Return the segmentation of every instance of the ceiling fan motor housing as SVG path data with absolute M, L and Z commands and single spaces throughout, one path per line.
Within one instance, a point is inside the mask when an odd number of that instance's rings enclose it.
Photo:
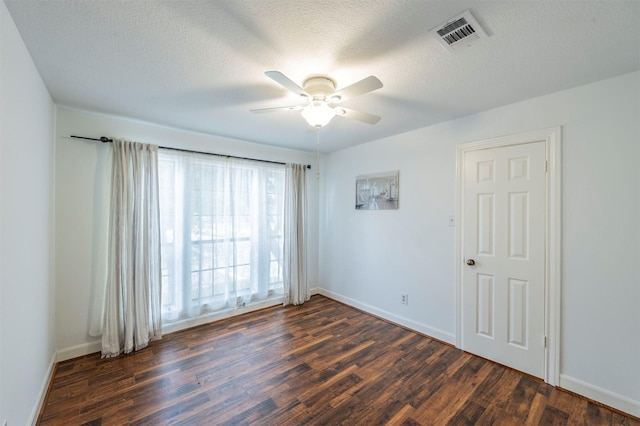
M 304 89 L 307 93 L 311 95 L 314 100 L 326 100 L 335 90 L 335 82 L 329 78 L 323 77 L 313 77 L 308 79 L 304 83 Z

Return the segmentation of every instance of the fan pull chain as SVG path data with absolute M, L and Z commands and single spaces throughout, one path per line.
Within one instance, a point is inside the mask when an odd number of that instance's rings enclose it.
M 319 156 L 320 132 L 320 128 L 317 128 L 317 135 L 316 154 L 316 174 L 315 176 L 318 181 L 319 178 Z

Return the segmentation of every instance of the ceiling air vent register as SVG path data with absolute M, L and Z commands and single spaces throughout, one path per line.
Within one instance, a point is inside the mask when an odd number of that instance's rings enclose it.
M 481 27 L 469 10 L 455 17 L 443 24 L 431 30 L 430 32 L 442 46 L 446 48 L 448 51 L 453 52 L 469 46 L 473 43 L 482 38 L 486 38 L 487 34 Z

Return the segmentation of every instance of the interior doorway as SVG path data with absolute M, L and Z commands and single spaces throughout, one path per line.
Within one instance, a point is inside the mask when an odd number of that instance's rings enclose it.
M 457 148 L 458 180 L 458 222 L 456 251 L 457 279 L 457 347 L 538 377 L 553 385 L 558 383 L 560 279 L 560 127 L 462 145 Z

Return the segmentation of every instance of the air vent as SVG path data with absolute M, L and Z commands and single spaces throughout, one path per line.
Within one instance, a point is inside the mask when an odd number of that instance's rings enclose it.
M 460 15 L 455 17 L 430 31 L 430 32 L 440 43 L 444 47 L 450 52 L 454 52 L 462 48 L 465 48 L 481 38 L 486 38 L 487 34 L 480 26 L 469 10 L 467 10 Z

